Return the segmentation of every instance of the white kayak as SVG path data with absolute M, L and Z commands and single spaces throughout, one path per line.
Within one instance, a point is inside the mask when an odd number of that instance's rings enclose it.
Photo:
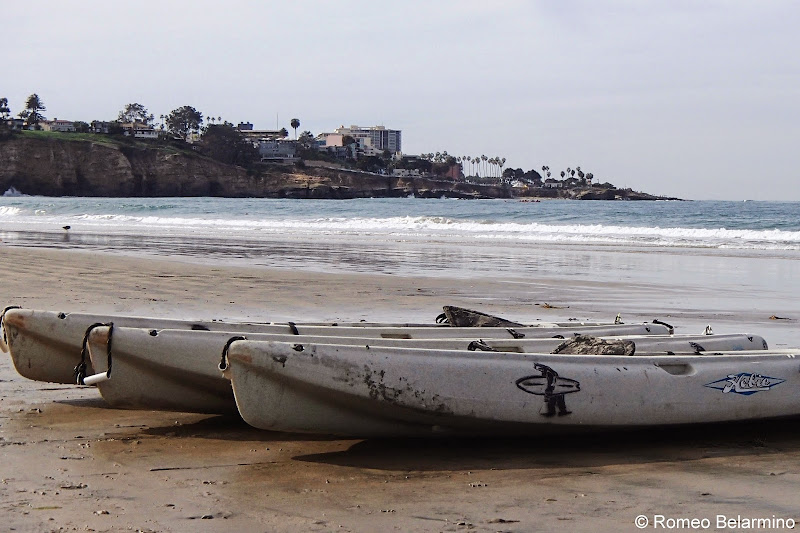
M 94 327 L 88 338 L 88 353 L 96 378 L 87 378 L 86 383 L 95 383 L 106 402 L 115 407 L 199 412 L 224 413 L 236 410 L 230 383 L 219 372 L 223 351 L 230 340 L 243 338 L 235 332 L 220 332 L 173 330 L 153 330 L 115 326 Z M 245 336 L 251 340 L 323 344 L 344 344 L 356 346 L 408 347 L 435 350 L 467 350 L 471 349 L 522 352 L 551 352 L 564 343 L 562 339 L 443 339 L 391 339 L 347 337 L 300 336 L 276 334 L 250 333 Z M 699 350 L 743 350 L 766 349 L 767 345 L 763 338 L 753 335 L 738 334 L 734 335 L 696 335 L 603 337 L 604 339 L 628 341 L 635 345 L 635 353 L 693 353 Z
M 244 340 L 230 344 L 226 376 L 231 380 L 239 412 L 247 423 L 262 429 L 344 435 L 356 437 L 449 434 L 487 435 L 533 434 L 557 431 L 704 423 L 800 415 L 800 401 L 796 393 L 800 385 L 800 350 L 727 352 L 681 355 L 597 356 L 480 352 L 267 342 Z
M 32 380 L 66 384 L 75 382 L 75 369 L 81 358 L 87 329 L 94 325 L 112 323 L 118 326 L 157 329 L 180 329 L 188 331 L 230 331 L 242 334 L 261 333 L 391 338 L 451 338 L 476 337 L 472 332 L 477 328 L 460 328 L 445 326 L 358 325 L 354 324 L 330 325 L 294 323 L 230 323 L 218 321 L 200 321 L 71 313 L 61 313 L 22 309 L 8 309 L 2 320 L 2 335 L 17 371 L 23 376 Z M 549 337 L 556 335 L 567 336 L 577 332 L 598 336 L 613 332 L 620 335 L 631 334 L 666 334 L 670 329 L 663 324 L 573 325 L 567 326 L 532 326 L 520 328 L 479 328 L 481 338 Z M 91 367 L 86 368 L 86 375 L 95 373 Z

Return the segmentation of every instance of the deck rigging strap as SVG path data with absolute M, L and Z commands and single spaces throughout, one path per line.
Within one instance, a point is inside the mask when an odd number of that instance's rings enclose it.
M 698 343 L 694 342 L 689 342 L 690 346 L 695 350 L 695 354 L 698 355 L 707 350 L 704 347 Z
M 287 323 L 293 335 L 300 335 L 295 323 L 290 321 Z
M 74 375 L 77 385 L 85 385 L 84 380 L 86 376 L 88 348 L 88 341 L 90 333 L 96 328 L 106 326 L 110 327 L 109 334 L 109 338 L 107 347 L 108 365 L 107 375 L 110 376 L 111 368 L 111 329 L 113 329 L 113 323 L 106 323 L 98 322 L 89 326 L 85 332 L 82 343 L 81 354 L 81 359 L 74 369 Z
M 221 372 L 227 370 L 229 366 L 228 361 L 228 352 L 231 344 L 236 341 L 243 340 L 248 340 L 243 336 L 234 336 L 229 338 L 224 347 L 222 351 L 221 359 L 218 367 Z
M 665 322 L 658 319 L 654 319 L 652 323 L 655 324 L 662 325 L 668 328 L 669 332 L 669 334 L 673 334 L 674 332 L 674 327 L 671 325 Z
M 470 351 L 474 351 L 478 350 L 483 351 L 497 352 L 498 351 L 487 344 L 483 339 L 478 339 L 480 340 L 470 342 L 467 348 Z
M 507 328 L 507 332 L 512 335 L 513 339 L 520 339 L 525 337 L 525 334 L 523 333 L 518 332 L 512 328 Z

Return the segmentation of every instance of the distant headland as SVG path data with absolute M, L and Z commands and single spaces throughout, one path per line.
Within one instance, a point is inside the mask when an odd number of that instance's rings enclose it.
M 489 198 L 612 200 L 676 200 L 616 187 L 607 181 L 599 184 L 591 172 L 585 172 L 579 167 L 563 169 L 555 179 L 546 164 L 539 170 L 504 168 L 507 159 L 499 157 L 450 155 L 446 151 L 410 155 L 402 153 L 402 131 L 382 127 L 341 126 L 328 133 L 297 132 L 299 119 L 290 120 L 295 139 L 290 139 L 287 129 L 257 130 L 249 123 L 233 124 L 211 116 L 204 127 L 202 113 L 186 105 L 156 119 L 139 103 L 128 104 L 114 121 L 45 120 L 43 101 L 34 93 L 17 119 L 11 118 L 7 100 L 0 97 L 0 194 L 9 189 L 32 195 L 130 197 L 153 196 L 196 196 L 347 199 L 364 197 Z

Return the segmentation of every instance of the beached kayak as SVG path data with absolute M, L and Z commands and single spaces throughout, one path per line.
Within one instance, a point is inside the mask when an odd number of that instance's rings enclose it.
M 476 338 L 471 328 L 458 328 L 446 326 L 352 324 L 256 323 L 232 323 L 217 321 L 197 321 L 140 317 L 114 316 L 77 313 L 63 313 L 22 309 L 10 309 L 5 314 L 2 322 L 3 336 L 15 367 L 20 374 L 28 379 L 57 383 L 75 383 L 75 368 L 81 360 L 87 331 L 92 325 L 113 323 L 118 326 L 154 329 L 180 329 L 188 331 L 228 331 L 240 333 L 262 333 L 392 338 Z M 569 336 L 576 332 L 599 336 L 611 331 L 618 335 L 633 334 L 666 334 L 670 328 L 661 324 L 632 324 L 596 326 L 583 326 L 570 323 L 569 326 L 531 326 L 519 328 L 480 328 L 480 338 L 513 338 L 548 337 L 556 335 Z M 89 375 L 95 372 L 87 365 L 84 374 Z
M 708 352 L 686 355 L 599 356 L 456 351 L 266 342 L 243 340 L 230 344 L 226 376 L 231 379 L 238 409 L 244 420 L 257 428 L 362 437 L 381 436 L 458 434 L 479 435 L 535 434 L 558 431 L 704 423 L 800 415 L 800 402 L 796 393 L 800 384 L 800 350 L 732 352 Z
M 96 384 L 103 398 L 111 405 L 117 407 L 217 413 L 236 412 L 229 380 L 223 378 L 218 368 L 226 345 L 231 339 L 242 339 L 242 333 L 176 330 L 154 330 L 114 326 L 95 327 L 88 336 L 88 356 L 97 378 Z M 265 341 L 324 344 L 343 344 L 365 347 L 423 348 L 433 350 L 492 350 L 518 352 L 549 352 L 571 343 L 559 338 L 537 339 L 390 339 L 355 337 L 338 337 L 253 333 L 247 333 L 247 339 Z M 755 335 L 738 334 L 734 335 L 696 335 L 603 337 L 608 340 L 635 345 L 635 353 L 693 353 L 699 350 L 750 350 L 767 348 L 764 339 Z M 111 362 L 111 373 L 106 374 Z

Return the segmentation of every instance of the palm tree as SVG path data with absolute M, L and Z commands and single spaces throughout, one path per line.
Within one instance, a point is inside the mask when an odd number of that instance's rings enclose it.
M 36 93 L 34 93 L 28 97 L 25 108 L 19 115 L 19 117 L 25 119 L 27 127 L 35 126 L 38 130 L 38 124 L 46 118 L 39 111 L 46 111 L 44 103 Z
M 502 177 L 502 171 L 504 164 L 505 166 L 506 158 L 502 157 L 504 158 L 498 158 L 498 164 L 500 168 L 500 174 Z
M 300 125 L 300 121 L 296 118 L 292 118 L 290 122 L 290 126 L 295 130 L 295 139 L 297 139 L 297 130 Z

